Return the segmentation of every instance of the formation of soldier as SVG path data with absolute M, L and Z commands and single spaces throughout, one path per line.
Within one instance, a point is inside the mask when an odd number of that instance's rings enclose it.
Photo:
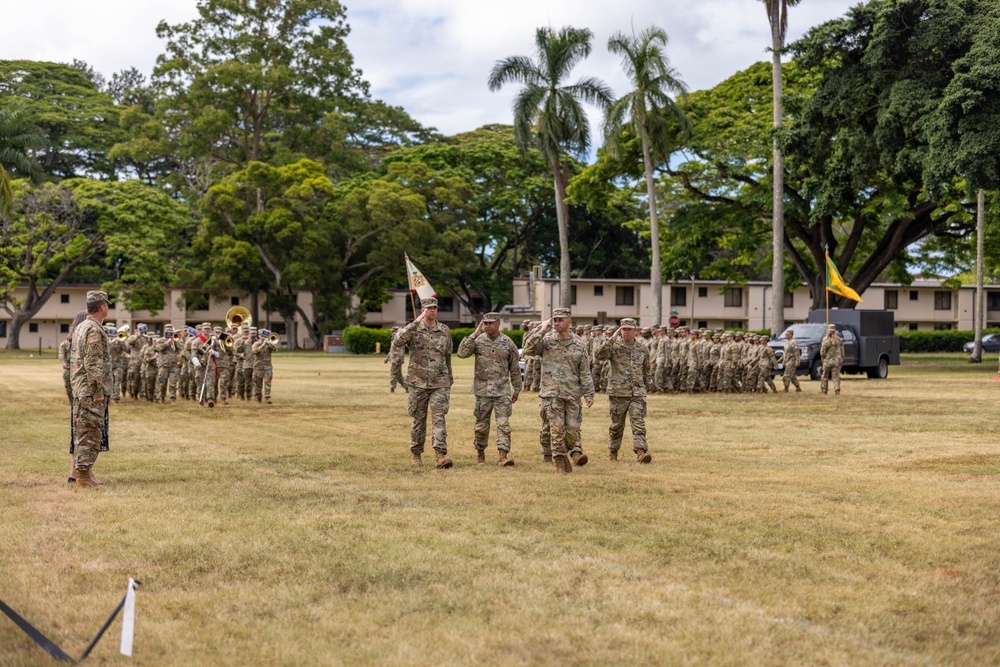
M 217 400 L 226 405 L 230 399 L 271 403 L 271 387 L 273 372 L 271 357 L 277 346 L 268 330 L 249 326 L 223 328 L 206 322 L 196 327 L 175 331 L 171 325 L 166 325 L 162 336 L 157 336 L 141 323 L 131 332 L 127 326 L 122 328 L 124 336 L 113 326 L 106 327 L 109 338 L 113 384 L 110 399 L 117 404 L 125 396 L 154 403 L 176 403 L 177 399 L 193 401 L 208 407 L 214 407 Z

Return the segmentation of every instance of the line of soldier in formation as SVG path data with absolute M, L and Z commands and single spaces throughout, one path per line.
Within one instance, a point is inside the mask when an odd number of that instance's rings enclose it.
M 245 325 L 227 329 L 207 323 L 174 332 L 172 325 L 166 325 L 162 336 L 158 336 L 141 323 L 131 333 L 127 324 L 123 329 L 127 334 L 123 338 L 112 324 L 105 327 L 109 340 L 113 378 L 111 398 L 117 404 L 123 396 L 156 403 L 175 403 L 179 392 L 181 400 L 192 400 L 213 408 L 217 399 L 226 405 L 230 398 L 270 403 L 273 371 L 271 357 L 277 347 L 268 330 Z M 72 391 L 69 378 L 71 337 L 60 343 L 59 354 L 68 396 L 72 403 Z
M 788 335 L 782 361 L 792 360 L 792 363 L 779 364 L 766 336 L 736 331 L 678 328 L 654 326 L 641 329 L 636 340 L 645 346 L 651 360 L 652 372 L 648 393 L 694 393 L 707 392 L 732 393 L 757 393 L 778 392 L 770 371 L 780 367 L 785 391 L 793 384 L 798 392 L 802 391 L 794 371 L 799 366 L 800 352 L 793 338 Z M 601 345 L 618 327 L 611 325 L 577 325 L 574 333 L 584 341 L 596 392 L 606 391 L 609 378 L 610 361 L 597 359 L 596 354 Z M 525 390 L 539 391 L 541 357 L 525 354 Z M 526 320 L 522 325 L 526 337 L 542 323 Z

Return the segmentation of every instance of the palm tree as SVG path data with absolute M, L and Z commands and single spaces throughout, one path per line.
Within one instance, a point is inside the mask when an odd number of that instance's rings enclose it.
M 10 217 L 13 200 L 13 194 L 10 171 L 15 170 L 25 175 L 31 175 L 35 170 L 35 164 L 30 152 L 34 148 L 39 148 L 44 144 L 45 136 L 40 130 L 28 121 L 26 112 L 21 106 L 10 106 L 5 108 L 0 108 L 0 217 Z
M 488 82 L 491 91 L 499 90 L 504 84 L 512 82 L 524 84 L 513 104 L 515 140 L 524 151 L 533 145 L 540 150 L 553 174 L 560 245 L 560 305 L 570 307 L 570 265 L 568 235 L 568 207 L 566 203 L 566 189 L 570 174 L 569 155 L 583 156 L 590 145 L 590 129 L 586 114 L 580 102 L 585 101 L 606 108 L 611 104 L 612 94 L 607 85 L 599 79 L 587 76 L 571 86 L 563 83 L 575 65 L 590 54 L 592 34 L 589 30 L 566 27 L 555 33 L 552 28 L 539 28 L 536 32 L 536 61 L 524 56 L 512 56 L 497 62 L 491 71 Z
M 982 363 L 983 350 L 982 345 L 984 318 L 984 244 L 985 222 L 985 189 L 979 189 L 977 196 L 977 247 L 976 270 L 976 289 L 974 313 L 974 345 L 973 350 L 968 363 Z
M 652 26 L 637 36 L 628 37 L 618 32 L 608 42 L 608 51 L 621 56 L 623 68 L 630 79 L 633 89 L 614 103 L 607 112 L 604 129 L 606 146 L 611 157 L 619 157 L 622 134 L 628 128 L 641 141 L 649 210 L 652 252 L 651 273 L 651 286 L 654 294 L 652 325 L 662 324 L 662 282 L 658 219 L 653 176 L 652 147 L 657 147 L 661 158 L 670 154 L 669 140 L 674 133 L 666 131 L 668 124 L 679 128 L 683 135 L 690 130 L 690 122 L 668 93 L 685 95 L 686 88 L 677 71 L 669 66 L 669 60 L 664 51 L 668 41 L 667 34 L 660 28 Z
M 762 0 L 765 5 L 770 25 L 772 38 L 773 122 L 775 133 L 773 140 L 773 195 L 772 240 L 773 253 L 772 266 L 772 333 L 776 335 L 784 330 L 784 254 L 783 250 L 784 238 L 784 191 L 783 182 L 784 162 L 778 141 L 777 130 L 782 126 L 782 71 L 781 58 L 787 27 L 787 14 L 789 6 L 796 6 L 800 0 Z

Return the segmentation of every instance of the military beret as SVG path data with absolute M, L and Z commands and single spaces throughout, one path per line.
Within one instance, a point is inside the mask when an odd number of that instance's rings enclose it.
M 571 318 L 571 309 L 567 308 L 554 308 L 552 318 Z
M 499 322 L 500 318 L 500 314 L 497 312 L 488 312 L 483 316 L 482 321 L 491 323 L 494 322 Z
M 629 329 L 633 329 L 637 328 L 637 321 L 633 318 L 623 318 L 620 322 L 620 328 L 624 329 L 628 328 Z
M 421 308 L 438 308 L 438 300 L 432 296 L 427 298 L 423 298 L 420 302 Z
M 87 292 L 86 298 L 86 302 L 88 306 L 96 304 L 109 303 L 108 295 L 105 291 L 97 290 L 92 290 Z

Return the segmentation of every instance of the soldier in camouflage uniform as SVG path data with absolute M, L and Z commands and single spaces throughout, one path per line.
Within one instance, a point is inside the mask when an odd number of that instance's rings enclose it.
M 524 348 L 528 353 L 540 356 L 542 365 L 542 385 L 539 393 L 543 422 L 540 438 L 545 459 L 551 457 L 558 475 L 573 471 L 570 459 L 578 466 L 585 465 L 588 460 L 580 445 L 580 430 L 582 423 L 581 396 L 589 409 L 593 405 L 594 387 L 584 342 L 571 332 L 571 313 L 569 308 L 555 308 L 551 319 L 544 322 L 524 343 Z M 555 332 L 549 333 L 551 327 Z
M 68 334 L 66 339 L 60 343 L 58 353 L 58 358 L 61 365 L 65 388 L 70 405 L 73 405 L 73 394 L 70 371 L 71 353 L 71 334 Z
M 219 391 L 217 395 L 222 404 L 228 404 L 228 397 L 230 396 L 232 381 L 233 368 L 235 361 L 235 341 L 231 334 L 225 333 L 220 328 L 216 331 L 220 342 L 220 354 L 217 359 L 217 363 L 219 371 L 218 383 Z
M 525 369 L 523 377 L 523 390 L 530 392 L 533 379 L 533 373 L 534 369 L 531 364 L 528 356 L 522 353 L 522 358 L 525 363 Z M 522 331 L 524 332 L 522 336 L 522 344 L 524 337 L 525 339 L 532 329 L 532 323 L 529 319 L 522 322 Z
M 427 417 L 430 410 L 432 423 L 432 444 L 436 454 L 436 467 L 440 469 L 452 468 L 453 462 L 447 456 L 447 434 L 445 417 L 448 411 L 450 402 L 450 388 L 453 383 L 451 363 L 452 343 L 449 327 L 437 321 L 438 303 L 435 297 L 421 299 L 422 312 L 414 321 L 400 329 L 396 337 L 397 344 L 409 346 L 410 354 L 406 380 L 408 391 L 408 412 L 412 419 L 410 448 L 413 466 L 420 466 L 427 433 Z
M 140 325 L 126 338 L 126 343 L 129 353 L 128 378 L 128 393 L 134 399 L 139 399 L 142 387 L 141 371 L 142 367 L 142 352 L 148 341 L 139 328 L 144 325 Z
M 797 377 L 796 370 L 800 362 L 801 356 L 801 351 L 794 339 L 792 329 L 786 330 L 786 342 L 783 351 L 782 361 L 783 371 L 783 375 L 782 379 L 784 387 L 784 391 L 788 392 L 790 384 L 794 384 L 797 393 L 802 391 Z
M 145 397 L 148 402 L 154 402 L 157 372 L 157 364 L 158 356 L 155 347 L 156 338 L 151 335 L 149 337 L 149 343 L 144 347 L 142 352 L 141 379 L 141 397 Z
M 758 391 L 759 365 L 759 354 L 760 350 L 758 338 L 755 334 L 747 334 L 745 337 L 746 346 L 743 360 L 744 376 L 745 378 L 743 388 L 744 393 L 753 393 Z
M 177 386 L 179 379 L 178 357 L 183 345 L 179 336 L 175 339 L 172 325 L 166 325 L 163 338 L 159 339 L 154 345 L 158 357 L 155 393 L 155 400 L 160 403 L 164 403 L 168 395 L 172 403 L 176 403 Z
M 251 348 L 254 360 L 253 377 L 253 396 L 258 403 L 263 399 L 266 404 L 271 404 L 271 391 L 273 376 L 272 353 L 277 350 L 277 344 L 270 341 L 270 331 L 263 329 L 258 334 L 260 339 L 254 343 Z
M 734 385 L 734 368 L 735 356 L 734 337 L 732 331 L 727 331 L 722 334 L 722 345 L 720 351 L 720 377 L 719 382 L 720 390 L 726 394 L 732 393 Z
M 217 365 L 216 361 L 221 352 L 221 345 L 214 334 L 211 324 L 206 322 L 201 324 L 201 335 L 196 338 L 195 355 L 199 362 L 196 368 L 196 389 L 195 398 L 202 404 L 206 405 L 210 408 L 214 408 L 215 402 L 215 384 L 217 376 Z
M 181 348 L 178 357 L 179 379 L 179 392 L 182 399 L 190 399 L 191 395 L 191 390 L 193 367 L 190 360 L 193 353 L 191 345 L 192 337 L 188 330 L 182 331 Z
M 395 337 L 400 327 L 394 325 L 391 329 L 390 347 L 386 354 L 383 363 L 390 363 L 390 393 L 394 393 L 396 386 L 402 381 L 405 391 L 405 382 L 402 377 L 400 372 L 403 360 L 402 357 L 402 349 L 395 344 Z
M 496 442 L 499 453 L 499 466 L 514 466 L 514 461 L 510 458 L 511 440 L 511 428 L 509 420 L 513 404 L 517 401 L 522 385 L 517 348 L 513 341 L 500 331 L 500 313 L 491 312 L 484 315 L 482 320 L 473 333 L 462 340 L 457 351 L 458 358 L 476 357 L 472 391 L 475 397 L 474 416 L 476 420 L 474 431 L 474 446 L 477 452 L 477 463 L 485 463 L 485 450 L 488 444 L 491 414 L 495 414 L 497 429 Z
M 128 363 L 128 349 L 125 340 L 117 337 L 117 330 L 109 330 L 109 344 L 112 361 L 112 371 L 113 377 L 112 400 L 117 404 L 125 390 L 124 384 L 125 378 L 125 373 Z
M 611 423 L 609 430 L 609 457 L 611 461 L 617 461 L 622 442 L 626 415 L 629 419 L 632 433 L 633 449 L 639 463 L 649 463 L 652 457 L 648 452 L 645 421 L 646 407 L 646 393 L 652 374 L 648 350 L 643 344 L 635 340 L 636 322 L 633 318 L 624 318 L 619 329 L 597 350 L 596 357 L 609 362 L 608 394 Z
M 244 340 L 243 349 L 244 360 L 243 363 L 243 386 L 246 400 L 249 401 L 254 398 L 254 386 L 253 377 L 254 365 L 253 344 L 257 338 L 258 332 L 257 328 L 253 326 L 249 326 L 247 330 L 247 334 Z
M 772 377 L 771 370 L 777 367 L 777 360 L 774 351 L 768 344 L 768 339 L 761 335 L 761 342 L 762 348 L 760 366 L 760 388 L 763 393 L 767 393 L 767 387 L 770 387 L 772 393 L 778 393 Z
M 101 482 L 94 477 L 92 470 L 100 452 L 107 446 L 107 410 L 113 382 L 110 351 L 107 334 L 101 324 L 107 318 L 109 305 L 107 293 L 101 291 L 89 291 L 86 299 L 88 316 L 73 332 L 71 364 L 71 378 L 75 403 L 74 426 L 75 483 L 78 488 L 97 487 Z
M 542 371 L 541 367 L 542 365 L 541 358 L 537 355 L 531 355 L 529 363 L 531 364 L 532 372 L 532 381 L 530 386 L 530 390 L 537 393 L 540 389 L 542 377 L 541 376 Z M 533 320 L 532 325 L 532 330 L 536 330 L 541 323 Z M 522 350 L 523 348 L 523 338 L 522 340 Z
M 834 390 L 835 394 L 839 396 L 841 379 L 840 374 L 844 356 L 844 342 L 836 332 L 836 325 L 830 324 L 827 328 L 827 334 L 822 341 L 820 351 L 822 363 L 822 372 L 820 388 L 822 394 L 828 394 L 829 379 L 833 378 Z

